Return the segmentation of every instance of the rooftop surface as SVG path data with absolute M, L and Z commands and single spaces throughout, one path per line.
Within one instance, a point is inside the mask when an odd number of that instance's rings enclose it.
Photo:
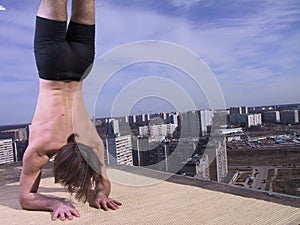
M 46 168 L 45 174 L 48 175 L 42 179 L 39 191 L 44 194 L 61 197 L 73 201 L 81 216 L 80 218 L 76 218 L 72 221 L 51 221 L 51 217 L 50 212 L 28 211 L 22 210 L 17 201 L 19 183 L 14 180 L 19 174 L 21 166 L 14 166 L 16 167 L 4 169 L 0 167 L 0 172 L 1 178 L 5 178 L 2 172 L 6 172 L 10 171 L 11 176 L 6 179 L 0 183 L 0 210 L 2 215 L 0 219 L 0 225 L 68 224 L 114 224 L 118 225 L 133 224 L 171 224 L 169 225 L 184 224 L 224 224 L 228 225 L 233 224 L 237 225 L 240 224 L 281 224 L 286 225 L 291 224 L 300 225 L 300 199 L 296 197 L 266 193 L 266 192 L 253 191 L 243 188 L 237 188 L 227 185 L 223 185 L 212 182 L 206 182 L 187 178 L 180 176 L 174 176 L 170 177 L 170 174 L 155 172 L 145 169 L 130 168 L 121 166 L 108 168 L 108 173 L 112 183 L 112 190 L 111 197 L 120 201 L 124 204 L 119 210 L 106 212 L 92 208 L 87 204 L 78 203 L 74 198 L 67 193 L 64 188 L 57 184 L 54 184 L 54 178 L 47 174 L 51 170 Z

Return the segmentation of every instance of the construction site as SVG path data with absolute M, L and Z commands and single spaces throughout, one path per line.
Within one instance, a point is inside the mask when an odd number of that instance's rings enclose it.
M 227 147 L 229 176 L 226 178 L 230 178 L 229 183 L 240 186 L 274 192 L 298 196 L 300 196 L 300 136 L 300 125 L 275 125 L 269 126 L 249 129 L 239 135 L 239 138 L 232 139 L 227 142 Z

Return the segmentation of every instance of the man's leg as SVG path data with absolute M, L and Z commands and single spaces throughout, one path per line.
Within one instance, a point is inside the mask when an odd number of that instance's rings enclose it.
M 45 18 L 52 20 L 61 21 L 67 21 L 67 4 L 68 0 L 41 0 L 40 5 L 38 9 L 37 16 Z
M 92 25 L 96 24 L 95 23 L 95 1 L 93 0 L 72 0 L 72 12 L 71 21 L 81 24 Z

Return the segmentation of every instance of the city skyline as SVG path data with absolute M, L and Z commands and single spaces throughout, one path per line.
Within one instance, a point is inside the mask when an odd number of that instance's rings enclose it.
M 192 51 L 204 60 L 215 75 L 222 90 L 227 107 L 243 105 L 253 106 L 298 103 L 300 78 L 297 73 L 300 69 L 299 59 L 300 47 L 298 43 L 300 32 L 298 24 L 300 20 L 300 2 L 294 1 L 249 1 L 227 0 L 223 2 L 194 0 L 137 1 L 105 0 L 96 2 L 97 22 L 96 45 L 96 59 L 117 46 L 128 43 L 144 40 L 161 40 L 175 43 Z M 32 45 L 36 10 L 38 6 L 38 1 L 8 1 L 0 0 L 0 25 L 1 29 L 0 38 L 1 52 L 0 57 L 0 80 L 1 84 L 0 95 L 1 106 L 0 111 L 0 124 L 31 123 L 38 92 L 38 77 L 34 61 Z M 159 63 L 142 63 L 129 66 L 116 73 L 105 85 L 101 92 L 95 109 L 97 118 L 110 116 L 111 105 L 120 90 L 141 77 L 157 76 L 172 80 L 186 91 L 199 109 L 210 108 L 204 95 L 192 79 L 178 69 Z M 151 112 L 174 111 L 174 107 L 168 101 L 154 96 L 150 96 L 136 104 L 131 110 L 132 114 Z
M 149 122 L 153 120 L 160 119 L 156 122 L 165 122 L 169 119 L 167 118 L 160 121 L 164 115 L 167 117 L 171 115 L 179 116 L 182 115 L 193 112 L 217 112 L 221 110 L 203 109 L 194 109 L 196 110 L 178 111 L 160 111 L 154 112 L 136 113 L 123 115 L 112 117 L 108 116 L 98 117 L 91 117 L 91 120 L 97 125 L 98 121 L 103 121 L 118 120 L 122 121 L 137 120 L 147 121 Z M 288 114 L 292 112 L 295 113 L 297 112 L 300 116 L 300 103 L 297 104 L 290 104 L 270 105 L 248 106 L 243 105 L 239 106 L 231 106 L 226 108 L 224 112 L 227 112 L 227 115 L 239 114 L 243 115 L 248 116 L 267 113 L 276 114 L 280 114 L 281 111 Z M 4 129 L 15 129 L 21 126 L 27 126 L 31 124 L 31 122 L 24 122 L 22 123 L 0 124 L 0 128 Z M 282 123 L 280 120 L 276 122 Z M 226 121 L 230 123 L 230 121 Z

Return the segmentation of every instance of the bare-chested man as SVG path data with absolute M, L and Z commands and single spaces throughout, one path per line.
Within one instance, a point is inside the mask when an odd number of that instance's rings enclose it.
M 104 161 L 104 149 L 102 141 L 99 137 L 86 111 L 82 96 L 82 81 L 94 59 L 95 25 L 95 6 L 94 0 L 72 0 L 72 14 L 70 22 L 67 28 L 67 0 L 41 0 L 36 19 L 36 27 L 34 48 L 39 75 L 39 94 L 35 112 L 30 129 L 29 145 L 25 152 L 23 160 L 23 168 L 20 180 L 19 200 L 22 208 L 32 210 L 47 210 L 52 212 L 52 220 L 56 220 L 59 216 L 61 220 L 70 219 L 74 216 L 79 217 L 79 213 L 71 203 L 58 198 L 48 197 L 37 193 L 41 177 L 41 170 L 48 162 L 51 157 L 56 155 L 54 162 L 54 170 L 55 182 L 61 183 L 72 193 L 76 193 L 75 197 L 79 200 L 87 201 L 92 196 L 94 200 L 90 203 L 93 207 L 105 209 L 117 210 L 121 203 L 109 197 L 110 191 L 110 183 L 107 177 Z

